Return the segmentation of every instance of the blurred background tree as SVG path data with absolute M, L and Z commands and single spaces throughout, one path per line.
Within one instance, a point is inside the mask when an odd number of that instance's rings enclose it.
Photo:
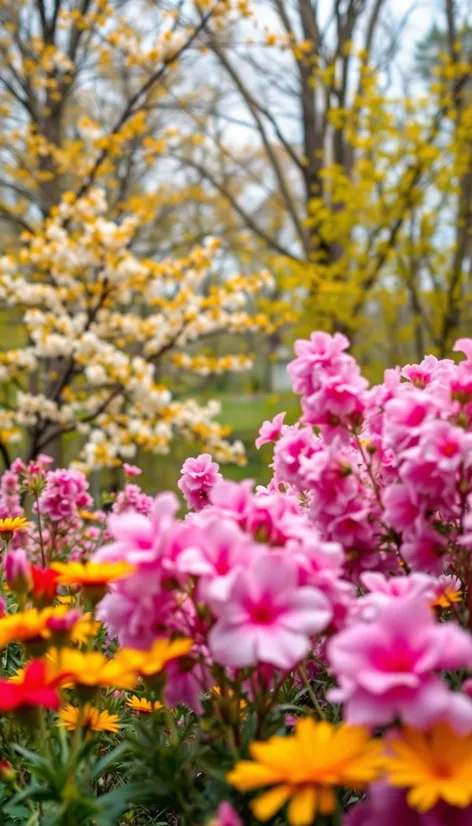
M 129 253 L 158 264 L 174 257 L 184 260 L 209 234 L 219 239 L 218 263 L 208 271 L 199 297 L 217 294 L 235 271 L 245 277 L 266 267 L 275 278 L 275 290 L 251 292 L 245 308 L 255 320 L 236 341 L 232 328 L 221 329 L 197 347 L 190 340 L 155 363 L 155 380 L 171 386 L 178 400 L 194 393 L 203 404 L 214 394 L 223 401 L 222 422 L 248 441 L 261 420 L 289 399 L 283 377 L 294 336 L 318 328 L 347 332 L 368 375 L 375 380 L 387 364 L 421 359 L 424 352 L 446 355 L 454 338 L 470 331 L 472 117 L 470 4 L 465 0 L 436 0 L 423 10 L 412 0 L 259 0 L 251 8 L 247 0 L 182 2 L 163 0 L 4 0 L 0 1 L 0 213 L 6 258 L 23 256 L 34 279 L 30 253 L 23 251 L 55 216 L 59 203 L 86 196 L 97 185 L 105 194 L 108 218 L 120 226 L 131 216 L 138 220 L 128 243 Z M 1 318 L 8 347 L 28 345 L 18 323 L 23 317 L 10 306 Z M 188 451 L 179 441 L 168 461 L 159 460 L 162 488 L 175 480 L 176 466 Z M 255 352 L 255 367 L 248 376 L 226 369 L 228 351 L 245 364 Z M 249 448 L 250 472 L 262 479 L 259 458 Z M 150 311 L 140 293 L 138 314 L 145 318 Z M 55 374 L 61 365 L 50 359 L 45 368 Z

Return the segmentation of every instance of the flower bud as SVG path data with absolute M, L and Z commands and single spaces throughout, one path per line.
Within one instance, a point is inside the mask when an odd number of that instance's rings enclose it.
M 28 594 L 32 587 L 32 578 L 31 567 L 27 557 L 26 552 L 21 548 L 16 550 L 9 550 L 5 556 L 4 569 L 6 581 L 9 587 L 14 593 L 23 595 Z
M 0 760 L 0 781 L 1 781 L 7 784 L 11 784 L 15 781 L 16 777 L 16 773 L 13 767 L 8 761 L 4 760 Z

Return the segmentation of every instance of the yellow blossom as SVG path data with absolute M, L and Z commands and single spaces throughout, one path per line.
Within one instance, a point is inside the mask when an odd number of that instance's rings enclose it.
M 357 789 L 361 788 L 377 776 L 381 762 L 381 742 L 370 739 L 368 730 L 361 727 L 353 727 L 345 724 L 335 727 L 326 722 L 316 722 L 309 717 L 297 722 L 294 734 L 286 737 L 273 736 L 266 742 L 255 742 L 250 747 L 251 761 L 239 761 L 227 776 L 228 782 L 242 792 L 250 791 L 267 786 L 274 787 L 252 801 L 251 807 L 256 819 L 264 821 L 270 819 L 288 802 L 287 818 L 291 826 L 310 826 L 318 813 L 324 815 L 333 813 L 336 805 L 334 787 L 341 786 Z
M 3 535 L 13 533 L 17 531 L 24 530 L 28 528 L 29 524 L 28 520 L 23 517 L 8 517 L 0 519 L 0 536 Z
M 125 667 L 137 673 L 143 677 L 149 677 L 161 672 L 169 661 L 184 656 L 190 652 L 193 644 L 192 640 L 182 638 L 171 641 L 164 639 L 160 639 L 155 642 L 149 651 L 142 651 L 134 649 L 123 649 L 117 653 L 116 661 Z
M 438 724 L 430 732 L 426 733 L 409 728 L 403 730 L 400 736 L 388 742 L 388 755 L 384 762 L 384 766 L 388 782 L 394 786 L 408 789 L 407 800 L 411 807 L 423 812 L 430 810 L 441 800 L 455 807 L 464 808 L 472 803 L 472 734 L 459 736 L 446 724 Z
M 116 714 L 110 714 L 107 710 L 102 711 L 88 704 L 80 708 L 75 707 L 69 704 L 59 711 L 59 726 L 63 727 L 70 731 L 76 730 L 79 720 L 81 727 L 90 731 L 100 732 L 104 731 L 108 732 L 117 733 L 119 728 L 119 716 Z
M 158 701 L 154 701 L 152 704 L 151 701 L 144 697 L 138 697 L 137 695 L 133 695 L 126 700 L 126 705 L 130 707 L 133 710 L 142 713 L 150 713 L 154 710 L 158 710 L 164 706 Z
M 108 659 L 100 652 L 82 652 L 78 650 L 66 648 L 59 651 L 52 651 L 48 653 L 47 661 L 50 673 L 53 676 L 64 674 L 69 682 L 78 686 L 91 688 L 102 687 L 110 687 L 127 689 L 133 688 L 137 680 L 136 672 L 132 669 L 122 660 L 117 657 L 113 659 Z
M 59 573 L 58 584 L 89 588 L 100 587 L 129 575 L 134 571 L 134 567 L 125 562 L 107 563 L 98 563 L 90 562 L 82 563 L 73 561 L 66 563 L 54 563 L 51 567 Z

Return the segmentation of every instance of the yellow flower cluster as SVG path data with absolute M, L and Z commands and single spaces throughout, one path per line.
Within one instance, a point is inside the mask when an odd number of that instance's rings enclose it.
M 472 735 L 458 735 L 446 724 L 438 724 L 426 733 L 407 728 L 389 740 L 371 739 L 367 730 L 343 724 L 335 727 L 325 722 L 317 723 L 308 718 L 298 721 L 293 735 L 286 737 L 274 736 L 266 742 L 254 742 L 250 747 L 251 761 L 239 761 L 227 777 L 228 782 L 242 792 L 272 787 L 252 801 L 251 809 L 258 820 L 265 821 L 271 818 L 288 802 L 287 817 L 290 826 L 311 826 L 317 814 L 330 816 L 337 807 L 335 787 L 346 787 L 357 790 L 381 776 L 391 785 L 407 790 L 408 804 L 421 813 L 429 811 L 442 801 L 460 810 L 472 804 Z

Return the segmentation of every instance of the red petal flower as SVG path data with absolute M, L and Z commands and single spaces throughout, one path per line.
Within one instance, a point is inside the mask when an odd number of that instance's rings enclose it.
M 44 663 L 38 660 L 34 660 L 26 666 L 23 682 L 19 683 L 12 683 L 5 680 L 0 680 L 0 711 L 12 711 L 28 706 L 41 706 L 55 710 L 59 707 L 59 698 L 57 692 L 57 686 L 63 678 L 63 674 L 50 681 L 46 676 L 46 667 Z

